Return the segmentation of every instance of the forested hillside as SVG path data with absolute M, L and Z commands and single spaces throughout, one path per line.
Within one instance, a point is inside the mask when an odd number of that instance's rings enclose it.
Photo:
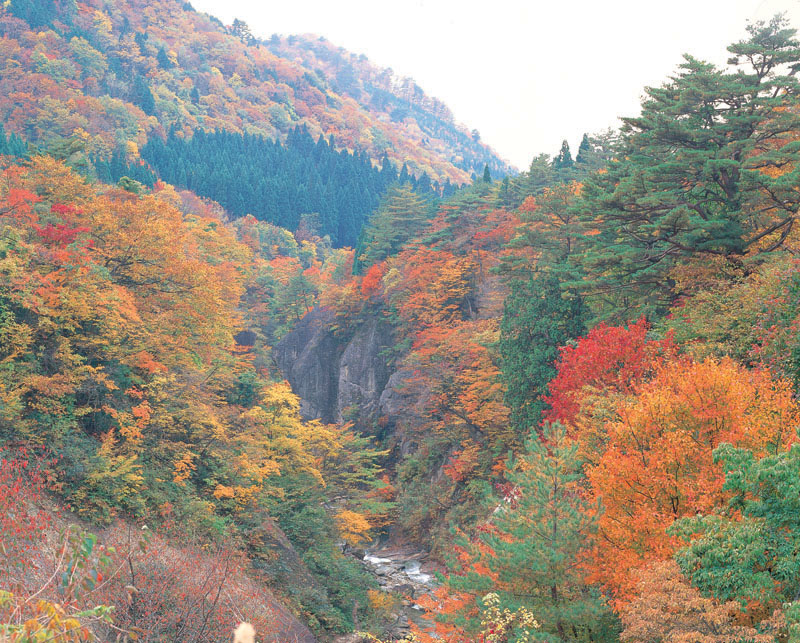
M 389 449 L 396 506 L 391 538 L 429 549 L 447 568 L 434 592 L 420 600 L 427 618 L 415 626 L 417 641 L 793 641 L 798 584 L 794 565 L 800 534 L 791 509 L 797 452 L 796 273 L 796 220 L 800 197 L 798 84 L 790 70 L 800 61 L 800 46 L 789 26 L 777 19 L 750 27 L 748 39 L 731 46 L 729 67 L 722 70 L 688 56 L 671 80 L 646 92 L 640 117 L 626 118 L 622 130 L 585 138 L 574 158 L 566 144 L 555 158 L 536 157 L 527 173 L 499 182 L 481 181 L 439 206 L 433 218 L 409 190 L 392 191 L 368 224 L 356 251 L 354 293 L 331 301 L 327 292 L 318 302 L 332 310 L 326 331 L 319 331 L 320 315 L 298 324 L 278 345 L 278 361 L 313 415 L 354 420 L 360 431 L 381 436 Z M 393 349 L 371 355 L 365 347 L 371 337 Z M 365 375 L 352 374 L 354 354 L 366 356 Z M 332 379 L 318 377 L 332 367 Z M 376 334 L 373 319 L 385 325 Z
M 336 47 L 324 38 L 307 35 L 283 38 L 274 34 L 265 44 L 276 54 L 295 60 L 300 59 L 305 66 L 323 73 L 337 93 L 354 99 L 378 119 L 385 120 L 387 116 L 405 139 L 438 153 L 459 168 L 479 176 L 487 164 L 494 176 L 509 174 L 511 167 L 496 156 L 488 156 L 486 145 L 481 142 L 479 133 L 455 122 L 450 108 L 435 98 L 426 95 L 413 79 L 399 76 L 390 69 L 375 67 L 365 56 L 353 54 L 340 47 Z
M 471 172 L 456 167 L 450 160 L 462 156 L 456 141 L 429 150 L 406 136 L 404 129 L 374 114 L 356 100 L 333 90 L 323 72 L 276 55 L 257 42 L 242 22 L 227 28 L 215 18 L 194 11 L 190 3 L 177 0 L 107 2 L 66 0 L 18 0 L 5 7 L 0 28 L 6 37 L 2 53 L 4 105 L 0 105 L 7 129 L 46 149 L 66 140 L 81 148 L 69 152 L 110 155 L 117 147 L 132 143 L 140 147 L 153 137 L 164 138 L 172 127 L 188 138 L 197 129 L 256 134 L 281 142 L 297 125 L 305 125 L 314 138 L 333 135 L 341 148 L 365 153 L 377 162 L 386 154 L 398 168 L 407 162 L 414 175 L 426 173 L 433 180 L 467 182 Z M 508 168 L 485 146 L 480 146 L 473 165 Z M 135 159 L 135 148 L 125 150 Z
M 800 42 L 783 17 L 750 25 L 721 68 L 688 56 L 663 85 L 644 89 L 640 115 L 625 117 L 621 129 L 584 137 L 574 157 L 566 141 L 555 156 L 536 155 L 527 171 L 512 177 L 490 152 L 465 140 L 445 107 L 421 94 L 416 86 L 307 36 L 259 43 L 242 22 L 227 28 L 173 0 L 99 2 L 13 0 L 0 9 L 3 128 L 0 132 L 0 638 L 15 641 L 228 641 L 240 620 L 252 623 L 261 641 L 631 642 L 791 642 L 800 632 L 799 322 L 800 96 Z
M 361 229 L 389 186 L 396 182 L 409 183 L 423 196 L 450 196 L 455 190 L 448 180 L 441 186 L 430 181 L 426 174 L 418 178 L 411 176 L 404 164 L 399 173 L 385 155 L 379 168 L 366 154 L 336 151 L 333 137 L 326 141 L 321 137 L 315 142 L 304 127 L 289 132 L 285 146 L 260 137 L 217 132 L 207 134 L 199 130 L 189 141 L 171 131 L 165 143 L 155 138 L 141 150 L 142 156 L 163 180 L 215 200 L 234 216 L 251 214 L 260 220 L 268 221 L 297 232 L 302 222 L 309 231 L 329 237 L 336 246 L 355 246 Z
M 463 136 L 446 136 L 433 145 L 408 135 L 408 126 L 376 111 L 366 97 L 354 97 L 335 91 L 324 71 L 272 53 L 239 22 L 229 27 L 177 0 L 108 2 L 40 1 L 17 0 L 7 4 L 0 15 L 2 82 L 0 109 L 6 131 L 32 150 L 61 158 L 78 171 L 113 183 L 125 176 L 150 186 L 158 178 L 222 202 L 231 216 L 250 214 L 295 230 L 301 214 L 319 214 L 323 231 L 338 245 L 354 245 L 362 223 L 386 189 L 388 173 L 377 179 L 375 169 L 408 176 L 438 193 L 469 181 L 471 173 L 488 165 L 499 173 L 512 171 L 488 147 Z M 316 155 L 307 155 L 307 137 L 320 144 Z M 206 155 L 198 162 L 198 148 Z M 448 123 L 446 130 L 461 131 Z

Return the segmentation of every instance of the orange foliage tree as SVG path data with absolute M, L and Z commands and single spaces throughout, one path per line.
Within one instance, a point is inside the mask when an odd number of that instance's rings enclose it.
M 800 417 L 787 382 L 773 380 L 767 372 L 746 370 L 729 359 L 718 361 L 709 359 L 698 363 L 680 359 L 665 364 L 650 381 L 636 387 L 635 395 L 621 403 L 617 410 L 617 418 L 605 425 L 608 442 L 596 465 L 589 468 L 587 473 L 592 493 L 602 504 L 604 509 L 598 524 L 600 533 L 594 550 L 590 577 L 611 592 L 618 607 L 630 599 L 634 584 L 631 571 L 651 561 L 667 559 L 680 543 L 665 531 L 677 518 L 710 512 L 725 503 L 724 475 L 720 465 L 714 463 L 712 452 L 722 442 L 749 448 L 760 454 L 779 452 L 797 438 L 792 429 Z
M 735 601 L 721 603 L 712 598 L 704 596 L 682 575 L 676 562 L 671 559 L 654 563 L 636 573 L 636 596 L 624 609 L 621 616 L 624 628 L 620 639 L 626 643 L 649 643 L 656 640 L 665 643 L 726 643 L 730 641 L 750 641 L 754 643 L 772 643 L 776 640 L 774 632 L 759 631 L 753 628 L 737 624 L 735 618 L 741 606 Z

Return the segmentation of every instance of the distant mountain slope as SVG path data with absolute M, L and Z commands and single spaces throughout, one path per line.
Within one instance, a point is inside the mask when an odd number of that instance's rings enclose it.
M 257 134 L 283 141 L 297 125 L 305 125 L 313 137 L 334 135 L 337 147 L 365 152 L 377 163 L 385 154 L 398 168 L 405 162 L 414 175 L 428 174 L 433 181 L 467 182 L 472 169 L 486 163 L 497 170 L 505 166 L 489 148 L 470 141 L 466 132 L 454 127 L 446 107 L 411 90 L 411 99 L 398 89 L 392 94 L 367 62 L 352 69 L 359 74 L 355 89 L 342 81 L 346 73 L 335 73 L 337 92 L 328 78 L 334 67 L 316 64 L 317 69 L 276 54 L 255 40 L 241 23 L 228 28 L 212 17 L 196 12 L 189 3 L 176 0 L 35 0 L 13 0 L 0 7 L 0 117 L 9 131 L 75 163 L 122 149 L 133 162 L 138 158 L 138 148 L 154 137 L 164 138 L 171 128 L 189 138 L 198 129 Z M 404 103 L 414 118 L 400 119 Z M 384 96 L 384 109 L 374 106 Z M 367 106 L 358 103 L 369 98 Z
M 400 76 L 390 68 L 381 68 L 374 65 L 363 55 L 358 55 L 333 45 L 323 37 L 308 35 L 281 37 L 274 34 L 266 44 L 277 55 L 299 62 L 325 76 L 333 90 L 340 94 L 354 99 L 381 122 L 391 122 L 394 128 L 403 132 L 405 138 L 444 157 L 456 166 L 468 172 L 481 173 L 487 163 L 494 176 L 509 174 L 514 169 L 479 138 L 478 132 L 456 122 L 449 107 L 441 101 L 426 94 L 412 78 Z

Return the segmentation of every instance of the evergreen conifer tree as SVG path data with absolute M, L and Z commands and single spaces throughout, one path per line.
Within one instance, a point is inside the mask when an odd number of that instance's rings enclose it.
M 173 66 L 172 62 L 169 57 L 164 46 L 159 48 L 157 55 L 157 60 L 161 68 L 166 70 L 172 68 Z
M 34 29 L 48 26 L 57 14 L 55 0 L 14 0 L 8 4 L 8 9 L 12 15 L 25 21 Z
M 141 150 L 141 155 L 158 173 L 163 180 L 217 201 L 234 216 L 253 214 L 256 218 L 294 229 L 303 213 L 318 212 L 321 220 L 320 235 L 329 235 L 336 246 L 355 245 L 365 221 L 378 206 L 387 188 L 397 181 L 397 171 L 386 156 L 379 170 L 365 153 L 335 150 L 330 139 L 318 138 L 315 142 L 306 128 L 299 127 L 290 131 L 285 145 L 259 136 L 238 134 L 224 131 L 208 132 L 199 129 L 189 138 L 178 137 L 173 128 L 164 141 L 154 136 Z M 127 175 L 147 185 L 153 184 L 139 169 L 127 167 L 123 170 L 110 172 L 116 177 Z M 418 189 L 430 194 L 432 190 L 430 179 L 424 174 L 417 182 Z M 407 182 L 414 181 L 406 169 Z
M 132 91 L 132 101 L 141 108 L 147 115 L 155 115 L 155 100 L 151 90 L 147 82 L 142 76 L 137 74 L 134 79 Z
M 588 134 L 584 133 L 583 137 L 580 144 L 578 152 L 575 161 L 578 164 L 586 164 L 589 160 L 588 156 L 591 152 L 592 149 Z
M 547 386 L 556 373 L 555 364 L 559 354 L 559 348 L 571 340 L 584 334 L 588 311 L 582 299 L 577 295 L 565 297 L 557 277 L 551 274 L 541 274 L 526 281 L 521 279 L 512 281 L 510 293 L 505 302 L 499 346 L 502 370 L 507 389 L 505 397 L 511 412 L 511 419 L 517 431 L 524 434 L 539 424 L 545 404 L 543 398 L 548 391 Z
M 403 244 L 418 234 L 430 217 L 430 204 L 425 198 L 414 192 L 410 183 L 393 186 L 389 189 L 380 206 L 363 231 L 356 250 L 356 257 L 354 261 L 354 271 L 358 272 L 376 263 L 397 252 Z
M 557 156 L 553 160 L 552 166 L 554 170 L 567 170 L 573 167 L 574 163 L 571 154 L 568 142 L 565 139 Z
M 508 176 L 505 176 L 501 183 L 500 189 L 498 193 L 497 202 L 500 207 L 511 207 L 512 202 L 510 190 L 510 180 Z
M 620 149 L 605 171 L 594 175 L 584 188 L 586 222 L 600 222 L 586 261 L 587 271 L 596 275 L 589 288 L 606 298 L 609 293 L 625 293 L 615 305 L 621 315 L 635 305 L 636 315 L 661 313 L 678 295 L 671 273 L 677 261 L 692 257 L 717 257 L 736 262 L 753 250 L 771 252 L 781 247 L 794 228 L 800 206 L 800 150 L 792 134 L 800 129 L 800 118 L 795 107 L 800 84 L 793 74 L 800 66 L 800 43 L 780 15 L 768 23 L 757 22 L 748 26 L 749 39 L 730 46 L 732 70 L 723 70 L 687 55 L 678 75 L 661 87 L 648 89 L 639 117 L 624 119 Z
M 616 622 L 603 598 L 585 584 L 581 562 L 591 544 L 598 507 L 592 507 L 581 490 L 582 473 L 576 445 L 567 438 L 566 428 L 559 424 L 543 426 L 540 435 L 534 430 L 527 439 L 525 451 L 518 461 L 509 460 L 507 477 L 511 491 L 509 498 L 502 502 L 478 537 L 484 546 L 477 548 L 465 541 L 460 542 L 463 548 L 473 551 L 475 560 L 490 570 L 497 578 L 471 571 L 461 575 L 452 575 L 447 581 L 456 589 L 479 597 L 491 591 L 498 595 L 501 609 L 507 608 L 512 612 L 524 606 L 532 612 L 541 626 L 542 641 L 618 641 Z

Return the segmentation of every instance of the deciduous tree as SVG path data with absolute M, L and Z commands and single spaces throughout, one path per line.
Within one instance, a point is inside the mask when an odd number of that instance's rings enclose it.
M 617 419 L 606 423 L 607 445 L 597 464 L 588 470 L 593 496 L 603 504 L 604 511 L 599 520 L 600 534 L 595 544 L 591 576 L 610 590 L 619 606 L 630 598 L 633 585 L 631 571 L 652 561 L 669 558 L 680 545 L 680 538 L 666 531 L 675 520 L 700 513 L 710 513 L 726 505 L 729 494 L 724 488 L 724 471 L 714 460 L 712 451 L 725 442 L 750 449 L 759 454 L 778 454 L 797 438 L 792 428 L 798 420 L 798 409 L 785 382 L 774 380 L 764 371 L 749 372 L 728 359 L 718 361 L 709 359 L 699 363 L 678 360 L 665 365 L 652 380 L 638 387 L 635 396 L 619 405 Z

